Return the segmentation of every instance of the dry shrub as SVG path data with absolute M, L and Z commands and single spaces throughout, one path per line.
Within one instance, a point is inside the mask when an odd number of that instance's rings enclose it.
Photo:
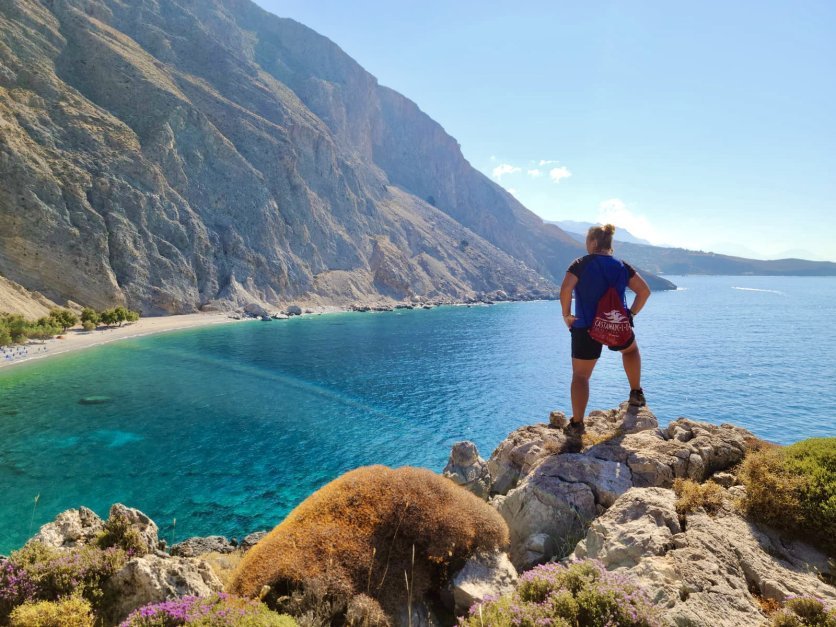
M 674 482 L 673 488 L 677 498 L 675 505 L 676 511 L 681 517 L 700 508 L 704 509 L 708 514 L 716 514 L 722 507 L 725 491 L 721 486 L 714 482 L 709 481 L 701 484 L 689 479 L 677 478 Z
M 49 601 L 29 602 L 15 608 L 12 612 L 8 624 L 12 627 L 93 627 L 94 623 L 92 608 L 89 602 L 77 596 L 73 596 L 57 601 Z
M 590 447 L 616 439 L 624 436 L 624 431 L 620 427 L 604 433 L 599 433 L 587 432 L 583 434 L 581 440 L 584 447 Z
M 346 625 L 349 627 L 389 627 L 391 624 L 379 603 L 374 599 L 364 594 L 356 595 L 349 603 L 346 613 Z
M 210 566 L 212 570 L 218 577 L 222 583 L 225 589 L 227 589 L 234 571 L 243 557 L 243 552 L 239 551 L 235 551 L 231 553 L 210 552 L 199 555 L 198 557 L 206 561 Z
M 390 617 L 408 602 L 404 574 L 408 574 L 413 602 L 441 586 L 478 550 L 488 550 L 508 546 L 508 530 L 503 520 L 494 509 L 469 492 L 431 471 L 415 468 L 390 469 L 383 466 L 371 466 L 352 471 L 326 485 L 303 502 L 277 527 L 246 554 L 233 575 L 229 590 L 246 597 L 255 597 L 266 584 L 271 590 L 264 598 L 269 606 L 299 616 L 307 610 L 298 603 L 307 596 L 307 603 L 318 602 L 342 622 L 352 597 L 363 594 L 377 600 Z

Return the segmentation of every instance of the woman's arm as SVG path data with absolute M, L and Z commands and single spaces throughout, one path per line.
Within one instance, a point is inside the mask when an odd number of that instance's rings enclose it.
M 572 293 L 578 282 L 578 277 L 570 272 L 567 272 L 562 283 L 560 293 L 560 299 L 564 322 L 570 329 L 576 318 L 571 313 L 571 309 Z
M 633 315 L 638 314 L 644 306 L 650 295 L 651 291 L 645 280 L 637 273 L 628 281 L 628 286 L 636 295 L 630 310 Z

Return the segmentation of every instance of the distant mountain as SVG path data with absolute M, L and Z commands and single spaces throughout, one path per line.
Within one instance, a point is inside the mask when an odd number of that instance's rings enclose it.
M 559 221 L 544 221 L 549 224 L 555 224 L 568 233 L 581 243 L 585 242 L 587 232 L 591 227 L 601 225 L 596 223 L 568 220 L 563 220 Z M 616 225 L 616 232 L 614 236 L 614 241 L 616 241 L 639 244 L 652 245 L 649 241 L 636 237 L 626 230 Z
M 680 275 L 691 274 L 724 275 L 788 275 L 811 276 L 836 276 L 836 263 L 795 258 L 768 260 L 753 259 L 742 256 L 728 255 L 670 247 L 654 246 L 643 240 L 635 237 L 625 230 L 617 227 L 614 239 L 619 256 L 652 273 Z M 552 222 L 581 242 L 585 242 L 586 233 L 593 223 L 567 220 Z M 740 250 L 744 251 L 748 249 L 740 245 Z
M 583 246 L 557 226 L 548 225 L 464 159 L 457 142 L 407 98 L 382 86 L 334 43 L 293 20 L 279 18 L 244 0 L 3 0 L 0 13 L 0 276 L 52 300 L 102 307 L 125 303 L 148 314 L 185 312 L 211 306 L 285 302 L 298 298 L 338 304 L 378 298 L 462 298 L 499 289 L 516 296 L 553 296 L 569 262 L 583 253 Z M 650 276 L 657 290 L 673 284 Z
M 685 249 L 619 243 L 616 253 L 640 267 L 653 273 L 679 275 L 692 274 L 721 275 L 804 276 L 836 276 L 836 263 L 798 259 L 759 260 Z

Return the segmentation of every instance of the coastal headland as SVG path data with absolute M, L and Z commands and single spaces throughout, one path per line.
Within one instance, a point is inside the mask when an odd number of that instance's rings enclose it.
M 8 558 L 0 558 L 0 584 L 6 597 L 0 611 L 20 617 L 33 610 L 37 598 L 44 608 L 67 602 L 56 598 L 56 582 L 43 574 L 75 563 L 78 610 L 106 625 L 143 625 L 140 618 L 192 611 L 227 614 L 231 603 L 242 612 L 260 612 L 262 625 L 354 624 L 361 625 L 505 625 L 514 616 L 526 618 L 582 617 L 599 611 L 615 625 L 735 625 L 832 624 L 836 604 L 830 516 L 794 520 L 806 530 L 792 529 L 792 499 L 768 515 L 762 509 L 789 494 L 780 463 L 800 454 L 827 484 L 834 439 L 813 440 L 779 448 L 734 425 L 717 425 L 681 418 L 661 429 L 653 412 L 624 405 L 590 413 L 583 437 L 565 432 L 566 415 L 552 411 L 548 422 L 521 426 L 508 435 L 485 461 L 471 442 L 457 442 L 441 475 L 424 469 L 371 466 L 350 471 L 312 494 L 270 532 L 258 531 L 237 540 L 218 536 L 189 538 L 169 547 L 154 521 L 141 511 L 115 503 L 106 521 L 85 507 L 64 511 Z M 825 622 L 785 622 L 806 615 Z

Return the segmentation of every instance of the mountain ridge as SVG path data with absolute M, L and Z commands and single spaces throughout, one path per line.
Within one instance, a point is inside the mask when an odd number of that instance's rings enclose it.
M 408 99 L 383 86 L 330 40 L 291 20 L 275 17 L 248 1 L 138 0 L 11 0 L 0 7 L 0 175 L 8 184 L 0 188 L 0 275 L 59 303 L 71 300 L 96 307 L 124 304 L 148 314 L 182 313 L 210 306 L 233 307 L 252 302 L 272 303 L 305 297 L 343 303 L 374 299 L 443 298 L 459 300 L 499 289 L 512 296 L 553 297 L 567 264 L 583 250 L 559 228 L 548 226 L 465 160 L 456 141 Z

